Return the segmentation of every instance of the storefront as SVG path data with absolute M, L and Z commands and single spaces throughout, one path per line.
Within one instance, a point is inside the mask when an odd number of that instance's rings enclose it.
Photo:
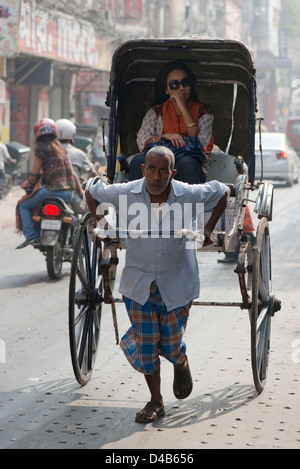
M 10 140 L 10 96 L 7 79 L 8 74 L 7 71 L 7 60 L 15 56 L 17 49 L 17 45 L 20 14 L 21 4 L 21 0 L 6 0 L 4 5 L 1 1 L 0 8 L 0 132 L 2 137 L 2 141 L 6 142 Z
M 76 115 L 76 120 L 83 122 L 87 118 L 90 122 L 96 118 L 93 109 L 94 102 L 98 104 L 103 97 L 105 85 L 108 81 L 108 73 L 110 67 L 113 50 L 113 41 L 100 38 L 92 23 L 79 19 L 74 11 L 74 16 L 65 14 L 55 9 L 51 10 L 37 5 L 34 0 L 6 0 L 8 7 L 7 16 L 15 18 L 15 43 L 11 38 L 10 53 L 3 58 L 5 65 L 2 75 L 6 88 L 6 103 L 0 103 L 0 106 L 5 107 L 6 123 L 8 115 L 10 140 L 15 140 L 30 146 L 32 142 L 32 131 L 35 121 L 43 117 L 48 116 L 54 119 Z M 87 83 L 82 86 L 82 72 L 88 73 L 91 86 Z M 6 31 L 7 38 L 12 36 Z M 83 102 L 84 92 L 87 99 Z

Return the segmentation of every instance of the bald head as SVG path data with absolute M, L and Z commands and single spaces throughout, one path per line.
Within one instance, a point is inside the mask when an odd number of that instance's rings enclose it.
M 145 159 L 145 167 L 147 164 L 148 157 L 152 155 L 156 155 L 162 157 L 166 157 L 169 159 L 170 165 L 170 169 L 173 170 L 175 166 L 175 159 L 174 155 L 172 151 L 166 147 L 162 146 L 158 146 L 151 148 L 147 153 Z

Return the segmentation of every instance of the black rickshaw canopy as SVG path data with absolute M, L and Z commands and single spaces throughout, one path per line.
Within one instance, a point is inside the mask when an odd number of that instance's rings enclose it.
M 113 55 L 110 76 L 110 86 L 107 98 L 107 104 L 110 108 L 108 170 L 108 178 L 112 182 L 114 178 L 117 153 L 121 153 L 127 157 L 138 152 L 136 136 L 144 116 L 149 107 L 149 101 L 153 96 L 154 82 L 162 66 L 168 61 L 181 60 L 192 70 L 197 79 L 197 93 L 200 101 L 210 105 L 214 118 L 214 142 L 221 150 L 234 156 L 241 155 L 249 167 L 249 180 L 253 182 L 255 167 L 254 144 L 256 101 L 256 84 L 254 62 L 250 50 L 241 42 L 233 40 L 212 39 L 193 37 L 176 39 L 152 39 L 130 40 L 120 45 Z

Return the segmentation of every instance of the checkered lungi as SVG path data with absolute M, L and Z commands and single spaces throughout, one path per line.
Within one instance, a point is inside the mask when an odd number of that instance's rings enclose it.
M 159 355 L 163 356 L 168 360 L 174 364 L 178 364 L 182 363 L 185 357 L 186 346 L 182 339 L 185 330 L 191 304 L 168 311 L 157 287 L 155 291 L 151 288 L 149 300 L 143 305 L 123 296 L 131 324 L 129 329 L 121 339 L 120 345 L 126 357 L 132 366 L 141 373 L 149 375 L 155 372 L 160 363 Z

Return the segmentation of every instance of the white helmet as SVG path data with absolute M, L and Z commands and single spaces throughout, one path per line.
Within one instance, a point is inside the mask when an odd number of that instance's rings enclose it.
M 71 121 L 67 119 L 60 119 L 56 121 L 57 132 L 57 136 L 59 140 L 73 140 L 76 134 L 76 128 L 75 124 Z

